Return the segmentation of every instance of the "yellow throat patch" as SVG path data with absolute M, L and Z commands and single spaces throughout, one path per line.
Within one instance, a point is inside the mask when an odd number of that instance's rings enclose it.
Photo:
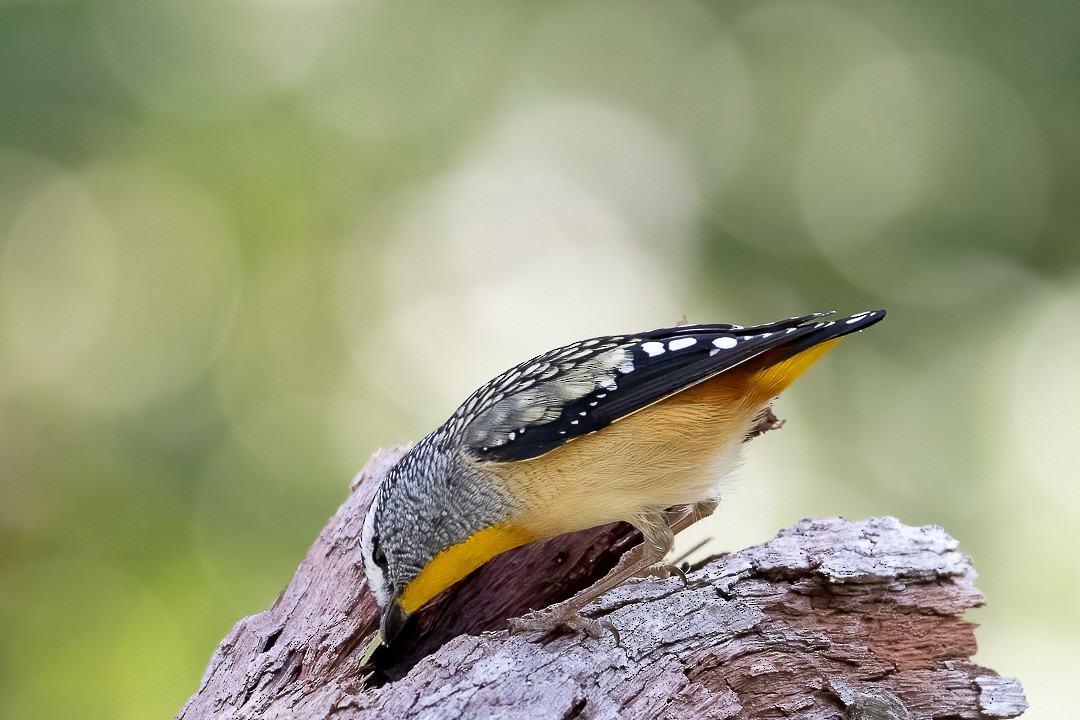
M 464 542 L 448 548 L 437 555 L 406 587 L 398 599 L 399 606 L 408 614 L 413 613 L 442 591 L 459 581 L 492 558 L 501 553 L 537 539 L 521 528 L 504 523 L 483 529 L 473 535 Z

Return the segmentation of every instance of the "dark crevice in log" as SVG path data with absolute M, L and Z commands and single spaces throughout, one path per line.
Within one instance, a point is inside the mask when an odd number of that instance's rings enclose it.
M 272 648 L 279 638 L 283 629 L 284 628 L 279 628 L 268 635 L 263 645 L 261 652 L 267 652 Z
M 616 523 L 517 548 L 497 557 L 442 594 L 413 617 L 392 647 L 380 647 L 371 659 L 372 685 L 377 687 L 405 676 L 417 663 L 456 637 L 506 629 L 508 620 L 567 598 L 596 582 L 615 565 L 624 552 L 641 541 L 641 535 L 628 524 Z

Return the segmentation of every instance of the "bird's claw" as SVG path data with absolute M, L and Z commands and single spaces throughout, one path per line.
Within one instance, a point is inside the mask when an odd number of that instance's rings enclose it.
M 541 611 L 535 611 L 519 618 L 510 619 L 508 623 L 508 631 L 511 635 L 523 632 L 541 632 L 541 637 L 545 637 L 561 629 L 582 633 L 594 639 L 601 639 L 607 630 L 614 637 L 616 646 L 622 642 L 619 632 L 610 621 L 587 618 L 574 611 L 556 607 Z
M 649 577 L 653 577 L 662 579 L 666 579 L 676 574 L 681 580 L 684 587 L 689 585 L 687 577 L 683 569 L 677 565 L 673 564 L 667 564 L 665 565 L 659 565 L 646 568 L 635 576 L 640 578 Z

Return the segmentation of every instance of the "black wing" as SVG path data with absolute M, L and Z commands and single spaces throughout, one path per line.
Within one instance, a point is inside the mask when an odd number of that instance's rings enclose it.
M 712 377 L 773 348 L 785 347 L 794 354 L 819 343 L 864 329 L 884 318 L 885 311 L 872 311 L 833 321 L 816 321 L 824 312 L 746 328 L 735 325 L 688 325 L 628 335 L 591 339 L 560 348 L 514 367 L 470 397 L 448 422 L 463 433 L 466 449 L 480 460 L 502 462 L 524 460 L 543 454 L 575 438 L 600 429 L 640 409 Z

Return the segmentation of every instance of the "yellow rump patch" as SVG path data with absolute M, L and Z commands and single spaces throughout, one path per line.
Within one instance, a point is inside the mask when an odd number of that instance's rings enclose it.
M 786 359 L 757 371 L 753 376 L 751 382 L 752 386 L 761 399 L 766 399 L 778 395 L 843 338 L 835 338 L 811 347 Z
M 537 539 L 521 528 L 510 525 L 501 524 L 486 528 L 474 534 L 464 542 L 453 546 L 439 553 L 405 588 L 398 600 L 399 605 L 407 613 L 413 613 L 443 590 L 453 585 L 498 554 Z

